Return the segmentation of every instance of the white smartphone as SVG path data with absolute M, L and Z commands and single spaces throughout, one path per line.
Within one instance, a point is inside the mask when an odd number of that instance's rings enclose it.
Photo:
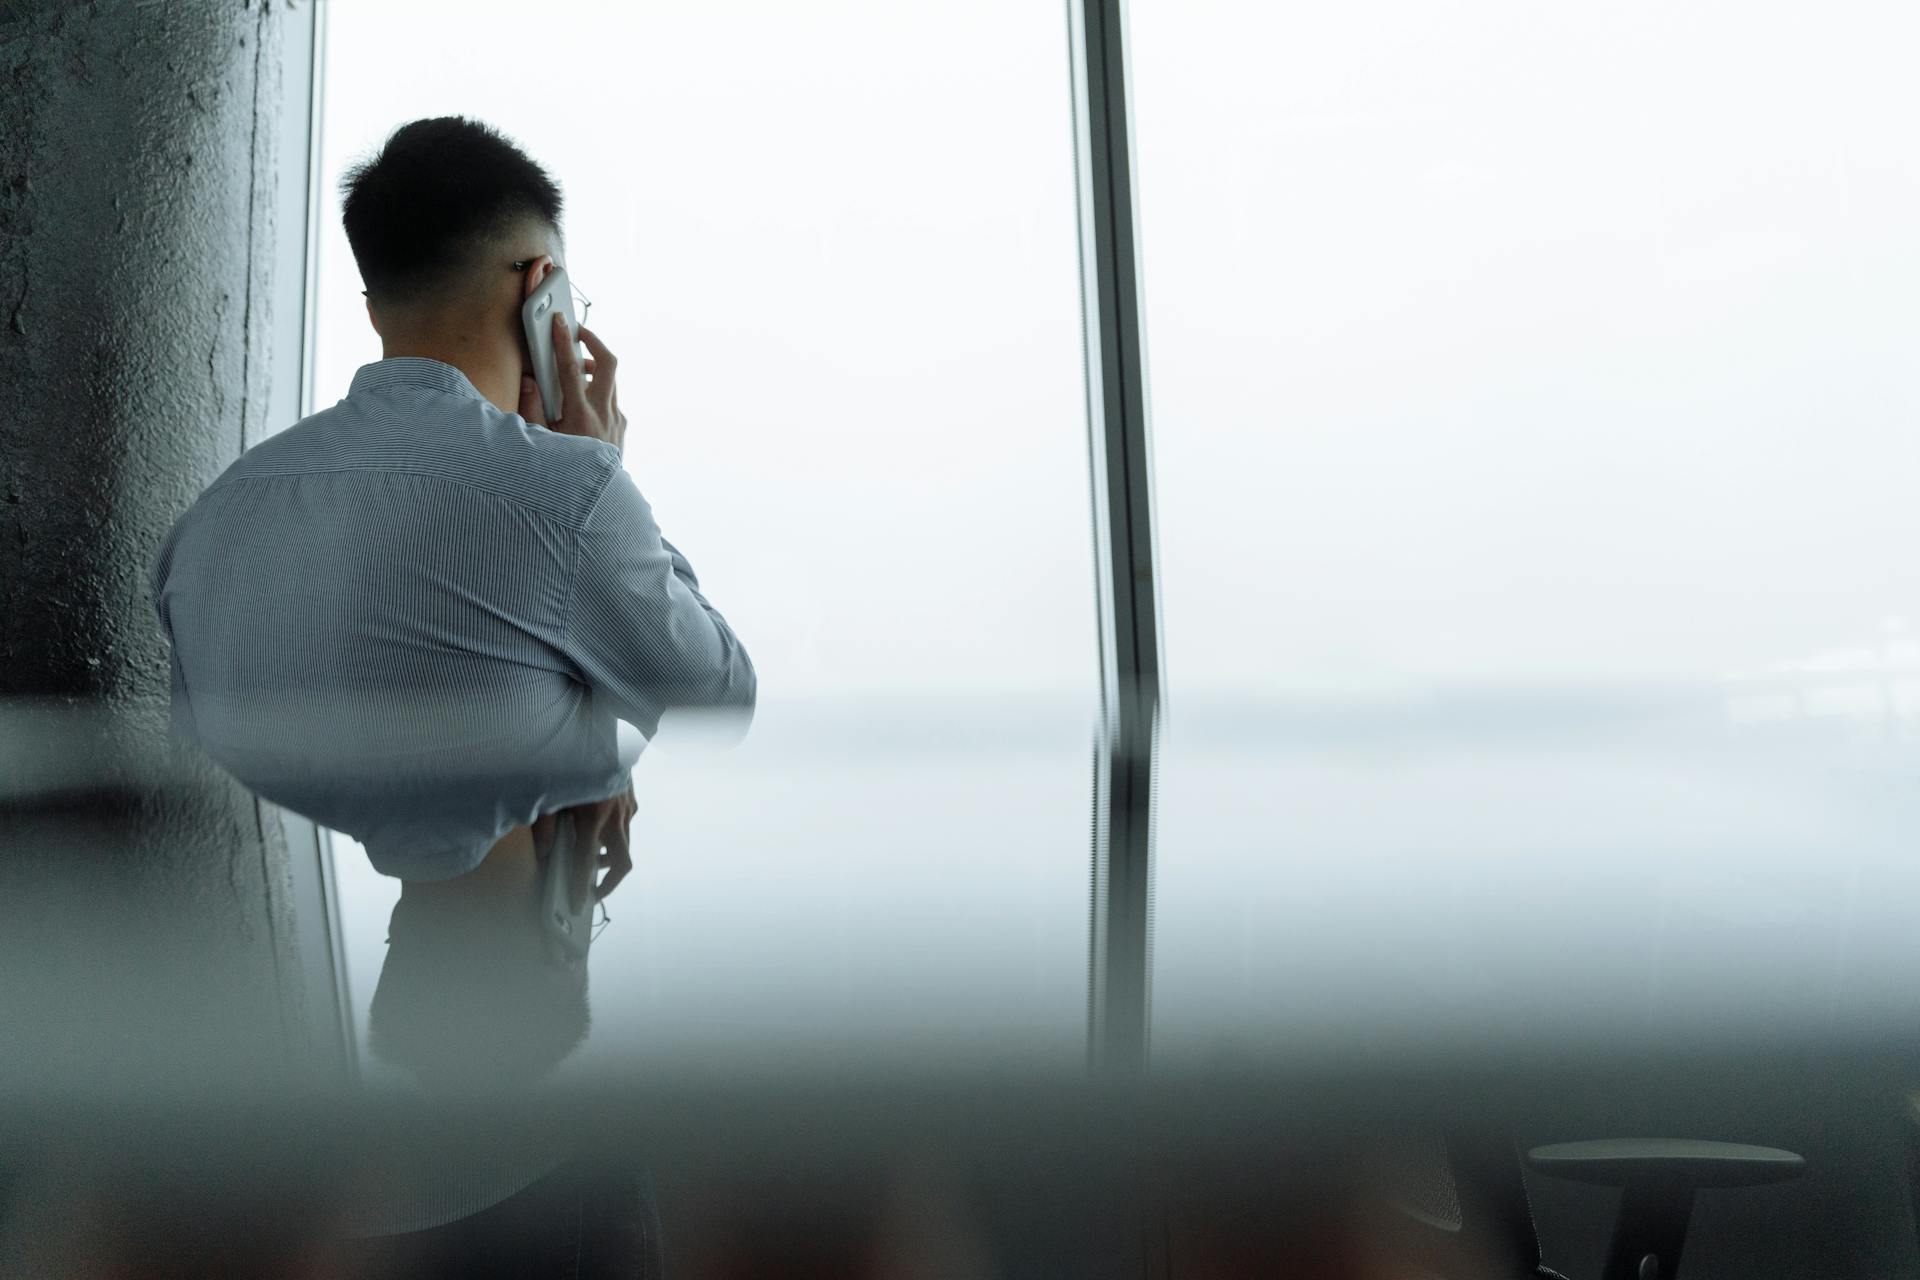
M 535 380 L 539 389 L 547 422 L 551 424 L 560 418 L 563 406 L 552 334 L 552 317 L 556 310 L 565 316 L 569 336 L 577 342 L 579 324 L 573 308 L 573 296 L 565 270 L 557 265 L 524 301 L 522 311 L 523 327 Z
M 542 886 L 542 926 L 557 957 L 568 962 L 585 958 L 590 944 L 594 899 L 591 883 L 595 877 L 591 862 L 583 869 L 590 879 L 584 907 L 575 912 L 570 891 L 578 841 L 572 814 L 562 812 L 557 814 L 554 842 L 545 862 Z

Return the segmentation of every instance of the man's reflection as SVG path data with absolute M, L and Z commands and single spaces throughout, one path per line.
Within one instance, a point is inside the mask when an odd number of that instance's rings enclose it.
M 556 944 L 554 923 L 545 912 L 549 876 L 561 879 L 570 910 L 584 917 L 632 870 L 628 835 L 636 804 L 631 788 L 619 796 L 549 815 L 501 836 L 475 871 L 449 880 L 405 881 L 389 925 L 387 953 L 370 1009 L 369 1048 L 377 1060 L 404 1070 L 426 1091 L 460 1095 L 511 1089 L 539 1081 L 584 1041 L 590 1025 L 586 964 Z M 563 823 L 572 838 L 559 840 Z
M 389 923 L 388 949 L 370 1011 L 368 1047 L 376 1061 L 393 1069 L 427 1100 L 512 1102 L 545 1079 L 585 1042 L 591 1024 L 587 962 L 556 942 L 555 925 L 547 914 L 549 875 L 560 878 L 571 909 L 591 909 L 631 868 L 627 834 L 634 811 L 632 792 L 594 804 L 578 806 L 501 836 L 474 871 L 450 880 L 405 882 Z M 484 1132 L 455 1145 L 381 1152 L 349 1189 L 340 1222 L 348 1253 L 346 1272 L 356 1276 L 538 1274 L 555 1258 L 580 1259 L 579 1275 L 654 1275 L 660 1270 L 657 1220 L 641 1169 L 579 1159 L 556 1140 L 508 1143 Z
M 369 1012 L 368 1046 L 375 1059 L 405 1071 L 426 1091 L 454 1093 L 508 1089 L 541 1079 L 583 1042 L 590 1026 L 587 967 L 553 955 L 542 917 L 543 876 L 529 828 L 519 826 L 500 839 L 475 871 L 450 881 L 406 881 L 389 921 L 386 953 Z

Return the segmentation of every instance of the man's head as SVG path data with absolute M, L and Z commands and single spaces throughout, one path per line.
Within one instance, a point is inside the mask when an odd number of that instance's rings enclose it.
M 352 167 L 342 180 L 343 223 L 367 290 L 369 315 L 389 355 L 424 355 L 460 366 L 488 398 L 514 406 L 525 361 L 518 316 L 519 301 L 562 255 L 562 193 L 546 171 L 498 131 L 478 121 L 451 116 L 412 121 L 396 130 L 372 157 Z
M 450 300 L 478 284 L 497 283 L 528 236 L 559 242 L 563 200 L 559 187 L 541 167 L 499 132 L 481 122 L 453 116 L 412 121 L 396 130 L 373 157 L 350 168 L 342 182 L 345 230 L 375 308 L 422 306 Z

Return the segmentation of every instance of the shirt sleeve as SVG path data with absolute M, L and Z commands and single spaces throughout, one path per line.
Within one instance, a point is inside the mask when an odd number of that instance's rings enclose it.
M 662 537 L 646 502 L 625 470 L 616 467 L 578 535 L 572 594 L 562 641 L 563 651 L 598 698 L 608 701 L 616 715 L 652 738 L 663 712 L 680 709 L 722 712 L 743 733 L 755 703 L 757 679 L 748 655 L 721 614 L 706 600 L 689 561 Z
M 170 670 L 169 731 L 174 739 L 197 742 L 198 738 L 179 654 L 174 644 L 166 595 L 167 582 L 170 575 L 173 550 L 178 524 L 166 537 L 150 563 L 148 574 L 149 597 L 168 648 Z

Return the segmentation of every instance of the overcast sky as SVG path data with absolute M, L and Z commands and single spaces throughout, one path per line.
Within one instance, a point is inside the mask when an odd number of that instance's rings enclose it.
M 1706 676 L 1877 640 L 1888 620 L 1920 620 L 1920 510 L 1912 481 L 1919 459 L 1920 171 L 1910 139 L 1920 94 L 1906 55 L 1920 43 L 1920 9 L 1890 0 L 1828 4 L 1703 0 L 1564 5 L 1502 0 L 1274 4 L 1136 0 L 1131 5 L 1150 359 L 1170 668 L 1176 685 L 1316 691 L 1432 683 Z

